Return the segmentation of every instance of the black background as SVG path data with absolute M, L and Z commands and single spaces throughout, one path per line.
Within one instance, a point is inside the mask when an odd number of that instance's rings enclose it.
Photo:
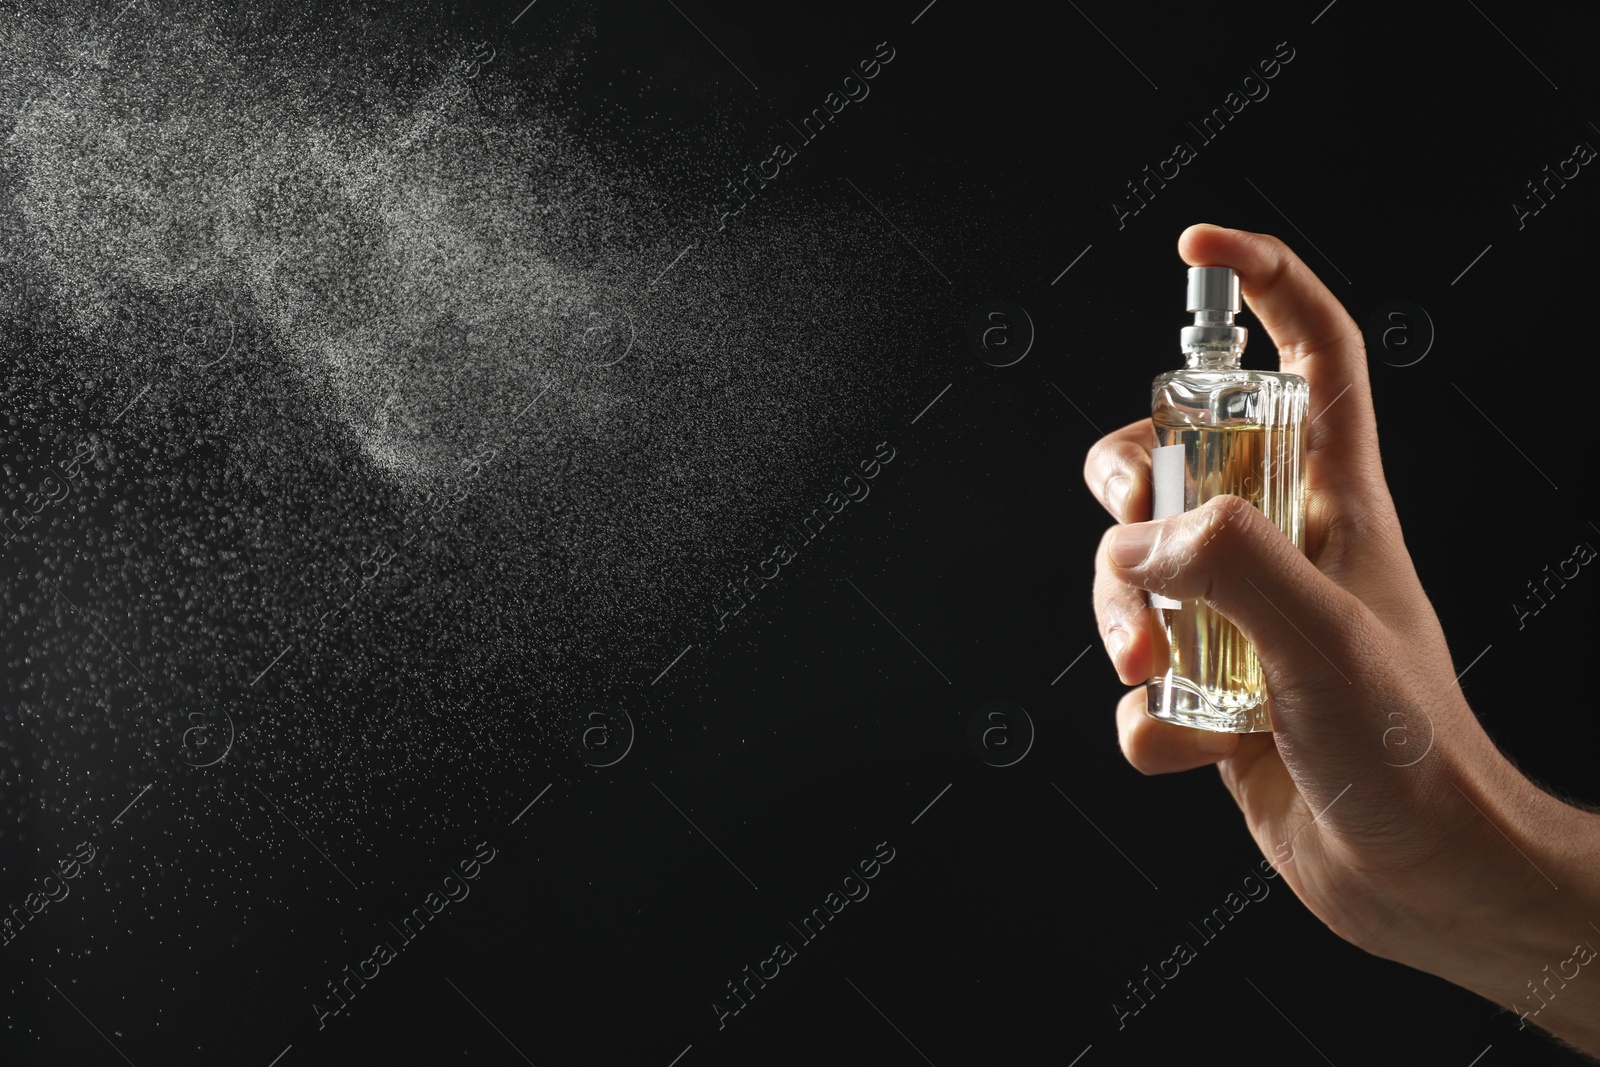
M 358 890 L 257 804 L 250 834 L 204 814 L 222 788 L 247 796 L 252 780 L 172 773 L 119 825 L 110 817 L 151 778 L 140 752 L 49 754 L 79 766 L 95 802 L 79 820 L 27 810 L 40 754 L 8 716 L 7 810 L 17 822 L 0 887 L 12 902 L 93 826 L 110 860 L 1 955 L 7 1063 L 137 1063 L 617 1063 L 1141 1063 L 1218 1047 L 1294 1063 L 1578 1063 L 1483 999 L 1344 945 L 1276 882 L 1120 1031 L 1111 1002 L 1257 867 L 1260 856 L 1212 770 L 1146 780 L 1120 758 L 1111 712 L 1121 690 L 1102 653 L 1088 596 L 1094 549 L 1108 520 L 1079 473 L 1090 443 L 1146 411 L 1150 377 L 1178 364 L 1181 228 L 1199 220 L 1277 234 L 1292 245 L 1361 323 L 1388 300 L 1420 304 L 1437 334 L 1425 359 L 1372 347 L 1371 372 L 1389 480 L 1420 575 L 1450 638 L 1468 697 L 1491 734 L 1527 773 L 1551 787 L 1594 799 L 1585 674 L 1594 636 L 1584 575 L 1521 630 L 1512 604 L 1523 585 L 1597 535 L 1586 441 L 1596 188 L 1588 167 L 1520 230 L 1510 199 L 1581 139 L 1597 145 L 1591 24 L 1529 6 L 1453 4 L 1420 21 L 1358 0 L 1171 10 L 1138 5 L 881 5 L 581 4 L 544 0 L 446 13 L 449 25 L 515 56 L 520 37 L 593 22 L 569 121 L 646 162 L 664 139 L 718 146 L 735 165 L 761 158 L 773 117 L 804 113 L 881 40 L 896 60 L 769 196 L 855 198 L 846 176 L 901 226 L 870 237 L 904 248 L 898 270 L 936 293 L 944 312 L 897 351 L 862 351 L 915 382 L 896 421 L 850 428 L 837 462 L 850 465 L 886 438 L 898 451 L 871 494 L 759 599 L 751 620 L 714 642 L 700 620 L 662 638 L 656 664 L 594 671 L 589 695 L 628 710 L 639 732 L 627 757 L 605 770 L 585 767 L 541 730 L 522 774 L 462 771 L 385 812 L 348 797 L 360 857 L 324 846 Z M 310 1004 L 481 839 L 498 851 L 472 889 L 322 1030 Z M 882 841 L 896 851 L 870 889 L 721 1030 L 710 1003 Z M 1118 225 L 1109 203 L 1282 40 L 1296 58 L 1144 211 Z M 1029 312 L 1037 336 L 1022 362 L 996 369 L 965 343 L 971 311 L 988 298 L 1014 301 Z M 968 715 L 991 699 L 1026 707 L 1038 736 L 1017 765 L 988 767 L 967 746 Z M 352 786 L 302 751 L 290 763 L 240 747 L 289 787 L 340 808 Z M 289 679 L 279 714 L 316 715 L 314 660 Z M 438 12 L 369 8 L 425 33 Z M 1246 365 L 1272 367 L 1270 342 L 1254 329 Z M 13 687 L 29 685 L 16 636 L 7 651 Z M 13 553 L 6 582 L 33 582 L 29 557 Z M 376 637 L 358 625 L 341 637 L 353 649 Z M 411 843 L 421 821 L 449 831 Z

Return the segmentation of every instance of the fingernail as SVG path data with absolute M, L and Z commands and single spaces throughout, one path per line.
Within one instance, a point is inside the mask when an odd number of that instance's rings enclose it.
M 1209 754 L 1229 754 L 1237 747 L 1239 735 L 1230 733 L 1202 730 L 1196 741 L 1196 747 L 1199 751 Z
M 1108 548 L 1108 554 L 1113 563 L 1122 567 L 1133 567 L 1144 561 L 1149 554 L 1157 538 L 1158 528 L 1154 523 L 1141 523 L 1119 529 L 1113 535 Z
M 1111 631 L 1108 640 L 1108 649 L 1113 668 L 1118 668 L 1118 661 L 1122 653 L 1129 644 L 1129 637 L 1120 629 Z

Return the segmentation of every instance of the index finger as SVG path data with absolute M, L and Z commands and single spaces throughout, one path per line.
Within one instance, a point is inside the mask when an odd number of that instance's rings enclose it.
M 1119 523 L 1142 521 L 1149 516 L 1151 505 L 1150 452 L 1154 444 L 1154 433 L 1151 419 L 1145 418 L 1118 429 L 1098 440 L 1088 451 L 1084 467 L 1084 479 L 1093 494 Z
M 1378 457 L 1377 434 L 1363 337 L 1358 326 L 1331 292 L 1290 248 L 1274 236 L 1202 224 L 1188 227 L 1179 238 L 1179 255 L 1192 266 L 1228 266 L 1238 274 L 1242 295 L 1278 349 L 1280 369 L 1304 377 L 1310 386 L 1307 448 L 1312 455 L 1321 454 L 1308 471 L 1308 488 L 1351 489 L 1387 494 Z

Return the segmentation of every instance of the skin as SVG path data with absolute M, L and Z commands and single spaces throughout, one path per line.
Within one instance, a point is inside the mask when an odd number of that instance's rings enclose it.
M 1286 244 L 1269 236 L 1199 224 L 1184 231 L 1177 247 L 1186 264 L 1234 267 L 1246 302 L 1279 350 L 1280 368 L 1309 382 L 1306 554 L 1302 555 L 1258 510 L 1236 497 L 1218 497 L 1185 514 L 1150 523 L 1152 423 L 1146 418 L 1105 436 L 1087 454 L 1085 482 L 1120 525 L 1109 528 L 1097 554 L 1093 598 L 1103 641 L 1121 680 L 1136 687 L 1120 700 L 1116 718 L 1122 752 L 1137 770 L 1154 775 L 1216 765 L 1257 843 L 1301 901 L 1338 936 L 1368 952 L 1437 975 L 1516 1012 L 1520 1028 L 1538 1026 L 1591 1055 L 1600 1056 L 1600 959 L 1579 967 L 1576 978 L 1544 984 L 1586 942 L 1600 949 L 1600 818 L 1549 795 L 1515 769 L 1485 734 L 1460 690 L 1442 628 L 1414 570 L 1382 468 L 1362 333 L 1343 307 Z M 1144 592 L 1152 589 L 1178 600 L 1202 599 L 1233 622 L 1258 649 L 1271 699 L 1272 734 L 1223 735 L 1151 719 L 1143 686 L 1167 652 Z

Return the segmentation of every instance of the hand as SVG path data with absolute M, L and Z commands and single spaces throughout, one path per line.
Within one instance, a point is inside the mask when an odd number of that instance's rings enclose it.
M 1128 761 L 1147 775 L 1216 764 L 1258 845 L 1304 904 L 1339 936 L 1374 954 L 1426 970 L 1478 992 L 1587 1050 L 1600 1055 L 1600 960 L 1586 966 L 1556 994 L 1536 999 L 1527 983 L 1552 975 L 1582 941 L 1600 946 L 1600 913 L 1600 819 L 1549 796 L 1514 769 L 1486 736 L 1459 688 L 1444 634 L 1414 570 L 1382 470 L 1362 334 L 1348 314 L 1302 261 L 1275 237 L 1202 225 L 1184 231 L 1178 249 L 1187 264 L 1234 267 L 1246 302 L 1278 348 L 1281 368 L 1309 382 L 1306 554 L 1302 555 L 1259 511 L 1238 497 L 1218 497 L 1185 514 L 1150 523 L 1150 457 L 1155 432 L 1146 418 L 1097 441 L 1086 459 L 1085 482 L 1120 524 L 1107 532 L 1096 560 L 1093 606 L 1112 662 L 1125 684 L 1141 683 L 1164 666 L 1165 644 L 1143 590 L 1182 600 L 1203 600 L 1234 623 L 1257 649 L 1270 695 L 1272 734 L 1222 735 L 1150 718 L 1143 686 L 1124 695 L 1116 713 L 1121 747 Z

